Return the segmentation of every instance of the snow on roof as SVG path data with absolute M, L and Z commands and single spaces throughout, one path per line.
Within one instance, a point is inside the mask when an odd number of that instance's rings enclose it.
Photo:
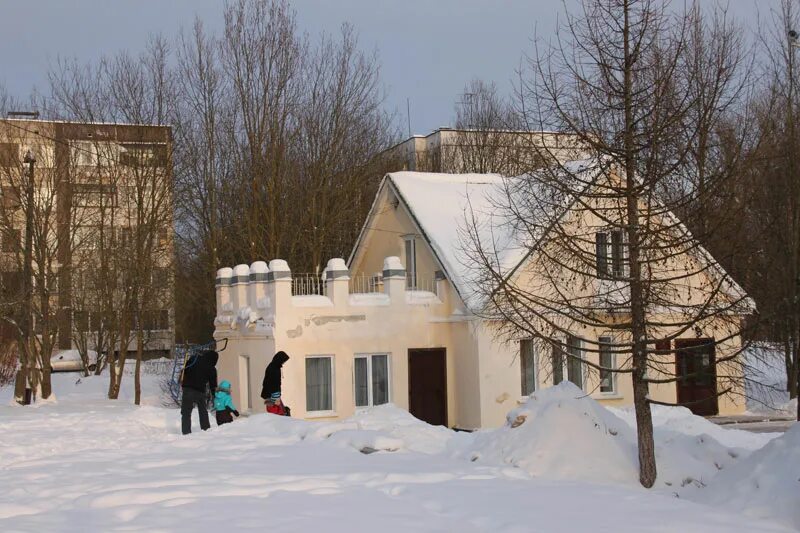
M 528 251 L 514 245 L 511 236 L 497 231 L 501 224 L 492 224 L 493 206 L 492 195 L 507 178 L 492 174 L 452 174 L 409 172 L 396 172 L 386 176 L 400 197 L 456 289 L 466 302 L 472 292 L 468 284 L 470 269 L 465 260 L 461 244 L 466 217 L 473 213 L 481 227 L 494 229 L 494 236 L 502 245 L 501 265 L 513 268 Z
M 403 171 L 388 174 L 386 178 L 401 199 L 456 290 L 468 307 L 479 307 L 481 303 L 476 290 L 473 286 L 474 272 L 464 249 L 464 233 L 469 223 L 482 243 L 490 246 L 499 272 L 509 275 L 523 262 L 548 228 L 541 226 L 541 234 L 533 235 L 525 231 L 517 231 L 497 206 L 502 204 L 503 184 L 524 187 L 536 186 L 537 181 L 518 177 L 505 177 L 495 174 L 452 174 Z M 585 173 L 571 193 L 551 195 L 551 203 L 536 206 L 544 213 L 543 221 L 568 210 L 575 196 L 596 179 L 595 174 L 607 172 L 607 165 L 598 164 L 597 159 L 583 159 L 564 163 L 562 167 L 564 171 L 576 174 Z M 725 292 L 736 301 L 744 299 L 744 312 L 754 309 L 754 305 L 743 289 L 731 278 L 702 245 L 697 250 L 702 259 L 711 265 L 711 274 L 723 280 Z
M 505 203 L 498 196 L 504 194 L 503 185 L 515 181 L 521 184 L 523 177 L 505 177 L 495 174 L 456 174 L 413 172 L 406 171 L 390 173 L 387 177 L 405 204 L 461 298 L 470 307 L 480 306 L 475 289 L 470 281 L 474 276 L 473 267 L 470 263 L 464 250 L 464 234 L 468 223 L 477 234 L 482 244 L 491 247 L 498 271 L 510 274 L 525 259 L 534 243 L 529 241 L 532 236 L 524 231 L 516 231 L 512 224 L 497 206 Z M 596 160 L 578 160 L 563 164 L 566 170 L 573 173 L 590 172 L 597 168 Z M 563 198 L 546 209 L 557 208 L 566 210 L 570 205 L 562 203 L 569 199 Z M 531 186 L 535 181 L 525 179 L 524 184 Z

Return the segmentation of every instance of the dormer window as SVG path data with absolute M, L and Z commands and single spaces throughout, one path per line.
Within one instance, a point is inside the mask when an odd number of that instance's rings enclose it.
M 627 246 L 623 230 L 610 230 L 595 233 L 596 257 L 596 265 L 597 277 L 605 279 L 616 279 L 623 278 L 626 274 Z

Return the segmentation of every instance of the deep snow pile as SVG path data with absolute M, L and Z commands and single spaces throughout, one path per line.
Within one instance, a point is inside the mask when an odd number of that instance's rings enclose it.
M 479 463 L 504 463 L 516 466 L 535 476 L 606 483 L 610 482 L 638 486 L 638 455 L 633 410 L 612 410 L 605 408 L 567 381 L 557 386 L 538 391 L 522 406 L 510 412 L 505 427 L 476 433 L 473 442 L 456 447 L 455 454 Z M 716 476 L 718 472 L 736 463 L 750 451 L 761 446 L 777 435 L 756 435 L 737 430 L 722 429 L 682 408 L 659 408 L 654 411 L 654 429 L 658 475 L 655 487 L 674 489 L 690 485 L 701 485 Z
M 318 530 L 445 531 L 566 531 L 612 530 L 616 533 L 656 531 L 716 532 L 731 531 L 786 531 L 767 521 L 751 521 L 732 511 L 721 511 L 670 496 L 672 492 L 644 491 L 637 484 L 635 438 L 626 412 L 612 413 L 569 384 L 538 392 L 526 404 L 510 413 L 507 427 L 467 435 L 428 425 L 392 405 L 373 408 L 341 422 L 313 422 L 259 413 L 237 419 L 234 423 L 199 433 L 195 414 L 195 434 L 181 436 L 178 410 L 160 407 L 158 376 L 143 376 L 145 407 L 131 405 L 132 379 L 123 380 L 123 400 L 106 401 L 107 376 L 83 378 L 71 373 L 53 376 L 57 401 L 35 409 L 5 405 L 11 397 L 10 388 L 0 389 L 0 522 L 0 531 L 97 531 L 114 530 L 205 531 L 267 529 L 274 531 Z M 757 454 L 742 460 L 757 443 L 733 431 L 704 426 L 707 422 L 684 411 L 655 411 L 661 487 L 664 479 L 703 478 L 720 472 L 713 462 L 721 460 L 722 473 L 751 471 Z M 778 482 L 765 473 L 751 482 L 738 473 L 734 480 L 765 488 L 754 501 L 768 506 L 773 490 L 789 491 L 791 469 Z M 798 464 L 796 436 L 791 449 L 765 458 L 766 473 L 782 460 Z M 693 498 L 717 492 L 714 479 L 707 489 L 690 491 Z M 746 488 L 740 494 L 707 501 L 747 500 Z
M 686 407 L 673 407 L 653 405 L 651 409 L 656 440 L 669 437 L 669 433 L 675 433 L 692 436 L 708 435 L 719 443 L 729 448 L 743 448 L 747 450 L 759 449 L 772 439 L 778 437 L 781 433 L 755 433 L 722 427 L 700 416 L 695 415 Z M 632 407 L 607 409 L 627 422 L 629 426 L 635 429 L 635 413 Z
M 524 404 L 508 414 L 506 425 L 502 428 L 477 432 L 473 443 L 456 450 L 456 454 L 478 463 L 504 463 L 516 466 L 535 476 L 588 481 L 628 483 L 637 479 L 633 474 L 637 469 L 636 449 L 633 434 L 627 424 L 590 398 L 571 383 L 564 382 L 557 386 L 538 391 Z
M 800 530 L 800 424 L 796 424 L 782 436 L 773 440 L 761 449 L 754 452 L 747 458 L 716 476 L 705 488 L 689 491 L 686 495 L 694 500 L 722 506 L 753 517 L 780 520 Z

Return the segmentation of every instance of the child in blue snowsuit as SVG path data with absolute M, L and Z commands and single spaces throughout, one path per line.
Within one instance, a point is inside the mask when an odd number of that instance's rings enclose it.
M 223 380 L 218 387 L 214 397 L 214 407 L 216 414 L 216 419 L 218 426 L 233 421 L 233 414 L 238 418 L 239 414 L 234 405 L 230 393 L 231 385 L 229 381 Z

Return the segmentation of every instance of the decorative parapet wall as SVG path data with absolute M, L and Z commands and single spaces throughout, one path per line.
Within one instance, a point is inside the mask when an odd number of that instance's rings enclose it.
M 381 283 L 374 285 L 380 290 L 364 293 L 351 292 L 350 273 L 344 260 L 340 258 L 330 259 L 322 276 L 323 289 L 320 294 L 292 295 L 292 273 L 286 261 L 277 259 L 268 262 L 258 261 L 249 265 L 242 264 L 232 268 L 222 268 L 218 270 L 215 285 L 217 314 L 215 320 L 215 336 L 220 339 L 234 332 L 247 336 L 272 337 L 276 322 L 281 317 L 296 317 L 324 309 L 333 310 L 338 314 L 365 313 L 365 309 L 370 307 L 437 306 L 439 313 L 448 313 L 449 285 L 443 275 L 436 275 L 435 292 L 406 289 L 406 271 L 399 257 L 386 257 L 384 262 Z

